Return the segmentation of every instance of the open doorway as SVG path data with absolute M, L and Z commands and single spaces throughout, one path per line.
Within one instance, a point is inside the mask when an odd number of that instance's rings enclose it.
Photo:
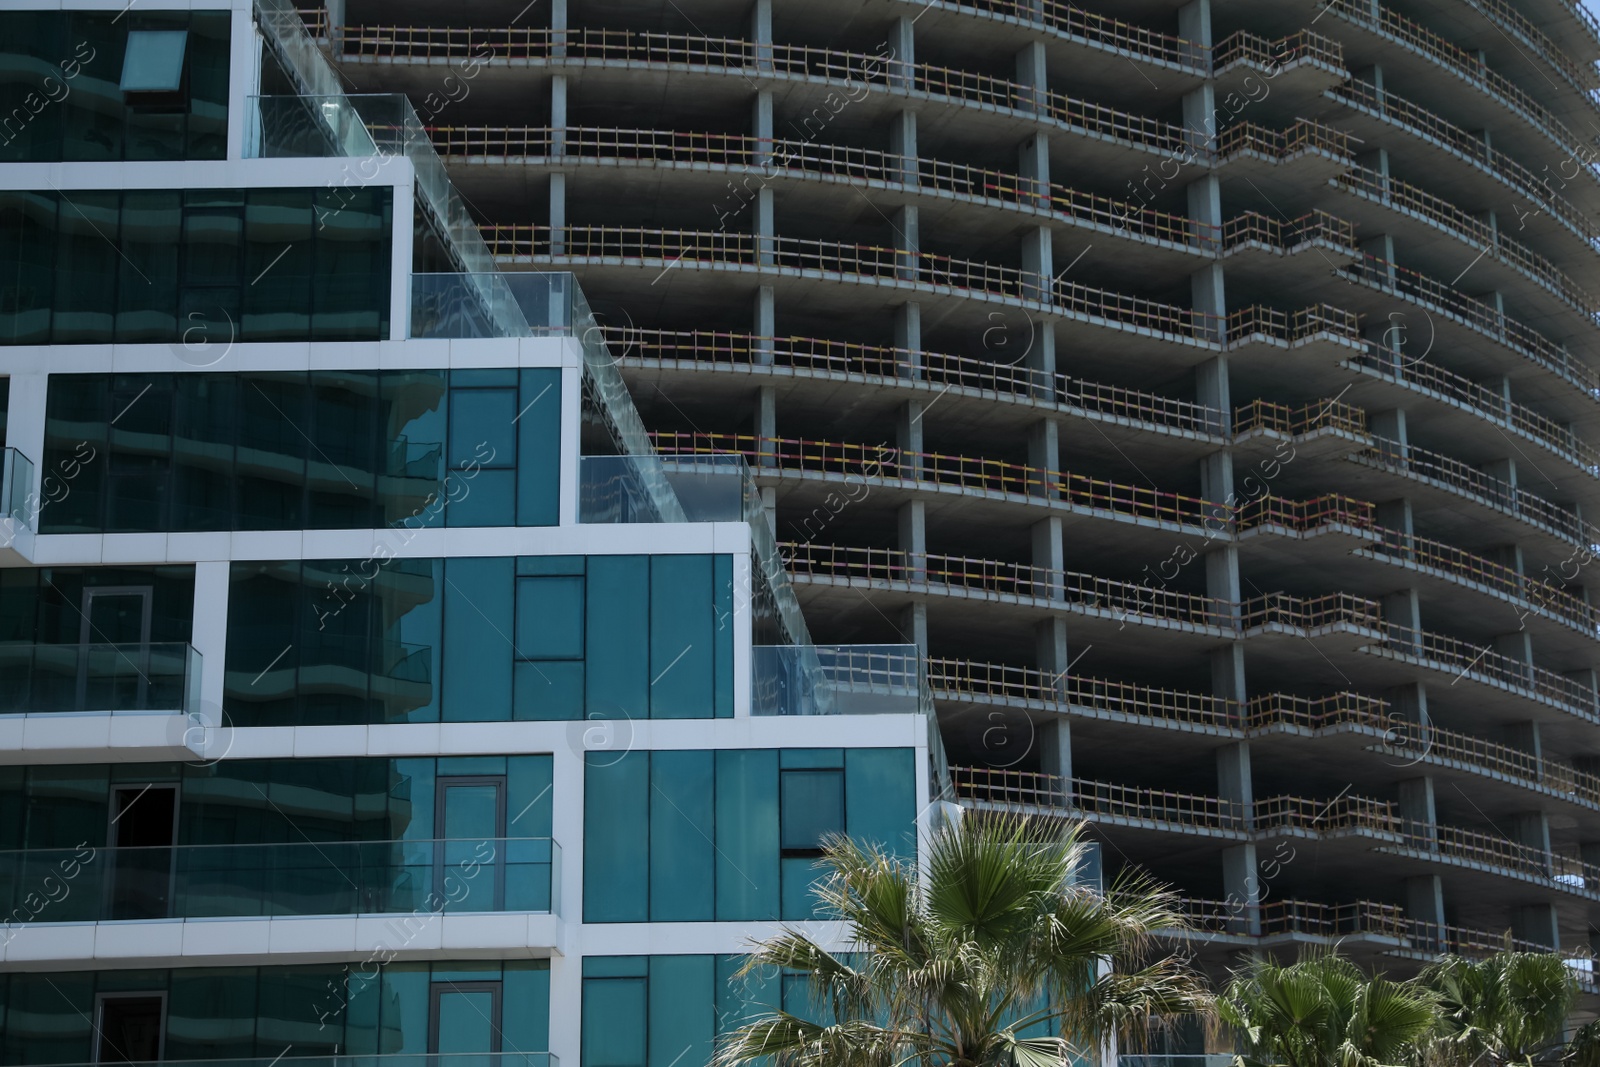
M 111 819 L 108 834 L 112 862 L 108 906 L 110 919 L 148 919 L 168 917 L 171 901 L 178 812 L 178 787 L 174 784 L 151 784 L 116 786 L 112 794 Z
M 102 586 L 83 589 L 79 635 L 80 650 L 77 686 L 78 708 L 84 710 L 143 710 L 147 705 L 153 586 Z
M 103 994 L 98 998 L 95 1063 L 99 1064 L 152 1063 L 161 1061 L 163 1050 L 165 994 L 158 992 Z

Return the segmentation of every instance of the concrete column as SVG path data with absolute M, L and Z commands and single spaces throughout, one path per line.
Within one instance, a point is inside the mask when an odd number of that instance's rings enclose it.
M 1492 642 L 1493 651 L 1523 665 L 1523 684 L 1531 684 L 1533 667 L 1532 660 L 1531 636 L 1525 629 L 1495 637 Z
M 1395 252 L 1393 237 L 1389 234 L 1376 234 L 1360 241 L 1358 246 L 1365 257 L 1369 257 L 1362 266 L 1366 277 L 1385 286 L 1393 287 L 1396 283 Z
M 774 164 L 773 142 L 775 138 L 774 117 L 774 98 L 771 90 L 762 90 L 757 93 L 752 105 L 752 137 L 757 140 L 754 162 L 757 166 L 771 168 Z
M 1437 840 L 1437 812 L 1434 780 L 1430 775 L 1399 782 L 1398 810 L 1407 832 L 1425 839 L 1430 847 L 1435 847 Z
M 1041 772 L 1070 780 L 1073 776 L 1070 720 L 1063 716 L 1035 727 L 1035 736 L 1040 758 Z
M 775 214 L 774 191 L 769 185 L 762 185 L 757 191 L 753 204 L 752 232 L 756 238 L 758 261 L 761 265 L 772 265 L 776 263 L 775 250 Z
M 1517 495 L 1515 491 L 1519 483 L 1516 459 L 1508 457 L 1503 459 L 1480 465 L 1479 470 L 1502 485 L 1493 488 L 1493 499 L 1502 506 L 1515 511 Z
M 551 78 L 550 102 L 551 151 L 554 156 L 564 156 L 566 149 L 566 129 L 568 121 L 567 78 L 563 75 L 556 75 Z
M 552 56 L 565 56 L 567 52 L 566 32 L 569 28 L 568 5 L 567 0 L 551 0 Z
M 1186 187 L 1188 217 L 1192 220 L 1190 243 L 1214 249 L 1220 249 L 1221 229 L 1223 222 L 1219 180 L 1215 174 L 1207 174 Z M 1196 307 L 1210 310 L 1212 306 L 1222 307 L 1222 290 L 1218 289 L 1215 294 L 1206 292 L 1204 305 L 1196 298 Z
M 1235 813 L 1245 827 L 1252 827 L 1254 823 L 1254 799 L 1250 749 L 1249 742 L 1239 741 L 1222 746 L 1216 750 L 1216 762 L 1219 797 L 1231 804 Z
M 1505 336 L 1507 319 L 1503 294 L 1499 290 L 1468 294 L 1474 299 L 1485 305 L 1495 318 L 1496 332 L 1501 337 Z
M 753 343 L 753 359 L 759 365 L 771 365 L 774 360 L 774 339 L 776 331 L 775 318 L 775 299 L 774 288 L 769 285 L 758 286 L 754 302 L 754 318 L 753 329 L 756 339 Z
M 1512 910 L 1512 933 L 1515 938 L 1545 946 L 1553 951 L 1560 950 L 1559 923 L 1555 905 L 1546 903 L 1516 905 Z
M 1446 923 L 1442 889 L 1442 879 L 1437 875 L 1422 875 L 1405 878 L 1407 916 L 1411 919 L 1427 925 L 1427 929 L 1422 939 L 1425 948 L 1441 952 L 1445 950 L 1447 941 L 1443 929 Z
M 550 251 L 551 255 L 562 255 L 565 251 L 565 239 L 567 222 L 566 213 L 566 174 L 553 171 L 549 176 L 549 203 Z
M 771 386 L 760 386 L 757 390 L 757 401 L 754 421 L 759 453 L 763 455 L 763 465 L 770 465 L 771 460 L 765 455 L 773 451 L 769 443 L 777 438 L 775 406 L 775 388 Z
M 1045 496 L 1051 491 L 1046 481 L 1047 474 L 1061 471 L 1059 424 L 1052 419 L 1045 419 L 1030 425 L 1028 432 L 1028 465 L 1043 473 L 1029 488 L 1030 495 Z
M 913 301 L 901 305 L 895 309 L 894 326 L 894 345 L 898 352 L 897 358 L 910 366 L 900 368 L 899 372 L 903 377 L 922 378 L 922 362 L 923 346 L 921 324 L 921 304 Z
M 1410 498 L 1401 498 L 1394 500 L 1380 502 L 1375 505 L 1376 521 L 1379 526 L 1403 535 L 1403 541 L 1408 557 L 1414 553 L 1414 514 Z
M 1181 102 L 1185 135 L 1194 160 L 1202 163 L 1209 162 L 1214 151 L 1218 132 L 1218 114 L 1215 95 L 1215 82 L 1206 82 L 1184 95 Z
M 1210 0 L 1192 0 L 1179 9 L 1179 37 L 1186 41 L 1184 59 L 1191 64 L 1204 63 L 1208 72 L 1212 69 L 1210 45 L 1214 44 Z
M 1037 624 L 1034 629 L 1036 662 L 1040 671 L 1044 672 L 1054 679 L 1054 687 L 1060 699 L 1065 699 L 1067 688 L 1067 671 L 1072 662 L 1068 654 L 1068 637 L 1065 619 L 1058 617 L 1052 617 Z
M 1018 150 L 1018 173 L 1025 181 L 1021 184 L 1033 207 L 1047 211 L 1051 209 L 1051 179 L 1048 134 L 1038 133 L 1022 143 Z
M 1256 935 L 1261 933 L 1260 911 L 1261 889 L 1255 844 L 1245 843 L 1224 848 L 1222 855 L 1224 895 L 1231 915 L 1235 916 L 1228 924 L 1231 931 Z
M 1038 576 L 1045 587 L 1040 592 L 1058 600 L 1064 598 L 1063 573 L 1065 569 L 1063 526 L 1061 516 L 1051 516 L 1034 523 L 1030 529 L 1032 566 L 1046 573 Z
M 1053 238 L 1049 227 L 1041 226 L 1025 231 L 1022 238 L 1021 257 L 1024 276 L 1024 297 L 1045 303 L 1051 303 L 1053 299 L 1055 276 L 1053 264 Z
M 1424 727 L 1430 726 L 1432 721 L 1428 709 L 1426 685 L 1420 683 L 1410 683 L 1387 690 L 1384 695 L 1390 707 L 1390 712 L 1408 722 Z
M 1405 589 L 1382 597 L 1380 603 L 1384 619 L 1390 628 L 1393 642 L 1401 651 L 1415 652 L 1417 633 L 1420 629 L 1420 603 L 1417 589 Z
M 761 70 L 771 70 L 773 65 L 772 6 L 771 0 L 756 0 L 751 10 L 750 23 L 750 34 L 757 68 Z
M 920 185 L 920 170 L 918 162 L 917 115 L 912 111 L 900 111 L 890 119 L 890 153 L 898 158 L 898 180 L 909 186 Z
M 1028 349 L 1021 359 L 1021 365 L 1026 366 L 1032 373 L 1034 395 L 1053 400 L 1057 399 L 1056 327 L 1054 322 L 1040 322 L 1033 325 Z
M 1536 854 L 1533 859 L 1542 864 L 1548 874 L 1551 869 L 1551 841 L 1548 817 L 1542 812 L 1535 811 L 1513 814 L 1511 824 L 1511 837 L 1519 844 Z
M 1359 166 L 1375 172 L 1378 177 L 1381 190 L 1386 197 L 1389 191 L 1389 181 L 1391 176 L 1390 159 L 1387 149 L 1380 148 L 1368 152 L 1358 153 L 1354 156 L 1354 162 Z
M 1409 446 L 1406 413 L 1402 408 L 1368 413 L 1368 428 L 1381 454 L 1389 461 L 1404 464 L 1409 460 Z
M 899 550 L 904 554 L 905 578 L 914 583 L 925 582 L 927 575 L 926 503 L 921 500 L 912 500 L 903 504 L 897 509 Z
M 897 275 L 901 280 L 916 281 L 920 274 L 920 235 L 917 206 L 905 205 L 896 210 L 892 220 L 897 258 Z
M 929 641 L 926 603 L 920 601 L 904 607 L 900 613 L 899 626 L 903 641 L 917 646 L 920 656 L 926 658 L 929 654 Z
M 1588 691 L 1588 708 L 1591 712 L 1600 713 L 1600 675 L 1592 667 L 1576 670 L 1563 672 L 1563 676 L 1575 682 Z M 1600 764 L 1596 764 L 1595 773 L 1600 774 Z
M 1020 89 L 1014 105 L 1018 110 L 1042 114 L 1048 110 L 1048 84 L 1046 68 L 1046 53 L 1043 41 L 1032 41 L 1016 54 L 1015 80 Z
M 1227 356 L 1218 356 L 1199 365 L 1195 372 L 1196 402 L 1210 408 L 1215 412 L 1209 429 L 1217 435 L 1225 437 L 1232 435 L 1233 414 Z M 1227 475 L 1227 492 L 1232 492 L 1231 459 Z M 1225 497 L 1208 498 L 1222 501 Z
M 903 478 L 916 479 L 921 477 L 922 465 L 922 455 L 925 451 L 923 418 L 924 406 L 921 401 L 911 400 L 900 406 L 896 413 L 896 445 L 899 452 L 898 460 L 899 476 Z
M 915 47 L 914 18 L 900 17 L 890 24 L 887 40 L 890 58 L 887 66 L 889 85 L 901 88 L 912 88 L 915 83 Z
M 1537 721 L 1525 721 L 1511 724 L 1503 728 L 1502 734 L 1505 745 L 1531 755 L 1536 762 L 1536 778 L 1540 781 L 1544 778 L 1542 736 L 1540 725 Z
M 1248 697 L 1244 669 L 1243 643 L 1235 642 L 1211 652 L 1210 659 L 1212 694 L 1229 702 L 1235 715 L 1242 714 L 1244 705 Z

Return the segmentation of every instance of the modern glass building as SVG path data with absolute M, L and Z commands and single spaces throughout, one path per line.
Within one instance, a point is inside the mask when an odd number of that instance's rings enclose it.
M 760 486 L 809 627 L 822 642 L 913 642 L 925 656 L 957 787 L 971 805 L 1014 805 L 1094 819 L 1110 865 L 1148 865 L 1190 897 L 1204 956 L 1333 939 L 1393 971 L 1450 947 L 1476 952 L 1512 939 L 1587 957 L 1600 914 L 1600 619 L 1593 608 L 1600 501 L 1600 371 L 1596 359 L 1600 22 L 1577 0 L 793 0 L 552 0 L 532 5 L 447 5 L 418 0 L 338 0 L 304 6 L 317 45 L 363 93 L 406 93 L 497 262 L 506 271 L 571 269 L 581 280 L 648 430 L 664 454 L 745 456 Z
M 287 3 L 0 4 L 0 411 L 5 437 L 0 534 L 0 1064 L 162 1063 L 299 1067 L 658 1067 L 707 1063 L 715 1036 L 769 1005 L 801 1006 L 790 976 L 730 981 L 752 935 L 814 920 L 814 863 L 825 835 L 844 831 L 910 859 L 947 782 L 930 695 L 914 646 L 814 645 L 747 467 L 738 456 L 661 460 L 640 421 L 600 328 L 570 272 L 500 273 L 410 107 L 400 98 L 352 99 Z

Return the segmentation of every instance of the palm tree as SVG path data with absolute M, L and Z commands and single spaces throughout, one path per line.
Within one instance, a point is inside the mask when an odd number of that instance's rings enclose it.
M 1476 962 L 1457 956 L 1446 956 L 1425 970 L 1422 977 L 1439 998 L 1441 1020 L 1439 1032 L 1424 1048 L 1425 1067 L 1504 1067 L 1555 1062 L 1584 1053 L 1592 1056 L 1593 1035 L 1588 1027 L 1569 1050 L 1564 1033 L 1579 992 L 1577 981 L 1564 960 L 1557 954 L 1506 950 Z
M 827 872 L 817 891 L 825 915 L 847 923 L 850 952 L 836 955 L 792 928 L 756 946 L 741 973 L 777 968 L 807 976 L 812 1019 L 778 1009 L 727 1035 L 718 1051 L 718 1067 L 736 1067 L 769 1057 L 775 1067 L 1055 1067 L 1110 1040 L 1137 1041 L 1153 1023 L 1176 1015 L 1211 1012 L 1211 999 L 1201 978 L 1176 957 L 1152 953 L 1154 934 L 1183 927 L 1174 896 L 1136 874 L 1120 878 L 1105 892 L 1072 883 L 1086 856 L 1080 826 L 1064 831 L 1022 817 L 968 818 L 931 835 L 924 849 L 927 873 L 878 849 L 837 837 L 827 840 L 819 865 Z
M 1378 977 L 1369 979 L 1352 962 L 1333 953 L 1310 953 L 1288 966 L 1260 958 L 1235 973 L 1218 1003 L 1218 1016 L 1236 1031 L 1242 1051 L 1235 1061 L 1245 1067 L 1396 1067 L 1413 1061 L 1416 1043 L 1433 1027 L 1435 1007 L 1431 993 L 1417 982 L 1394 982 Z

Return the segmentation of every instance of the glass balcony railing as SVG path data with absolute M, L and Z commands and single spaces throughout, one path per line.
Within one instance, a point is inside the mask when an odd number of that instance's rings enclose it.
M 0 852 L 0 922 L 76 922 L 109 920 L 418 913 L 514 912 L 559 913 L 560 846 L 550 838 L 479 838 L 475 839 L 196 845 L 123 848 L 34 849 Z
M 0 495 L 4 499 L 5 514 L 19 524 L 31 529 L 33 525 L 34 513 L 29 501 L 33 491 L 34 477 L 34 465 L 20 450 L 13 448 L 4 448 L 3 479 L 0 483 Z
M 932 703 L 916 645 L 786 646 L 753 646 L 751 673 L 753 715 L 904 714 L 931 714 Z
M 43 644 L 27 642 L 4 642 L 0 644 L 0 714 L 50 714 L 84 712 L 195 712 L 198 708 L 201 655 L 187 643 L 79 644 Z
M 686 522 L 745 522 L 749 517 L 752 497 L 759 509 L 759 498 L 743 456 L 733 454 L 676 457 L 586 456 L 580 459 L 579 496 L 579 522 L 584 523 L 657 523 L 665 521 L 656 505 L 657 496 L 646 483 L 651 479 L 661 479 L 676 497 Z
M 117 1067 L 405 1067 L 559 1067 L 558 1057 L 548 1052 L 520 1052 L 427 1053 L 404 1053 L 211 1059 L 173 1059 L 157 1061 L 118 1061 Z M 96 1064 L 68 1064 L 51 1067 L 104 1067 Z
M 475 339 L 507 336 L 506 322 L 526 324 L 525 336 L 568 335 L 573 334 L 573 275 L 561 272 L 497 272 L 480 274 L 450 273 L 412 274 L 410 336 L 414 338 Z

